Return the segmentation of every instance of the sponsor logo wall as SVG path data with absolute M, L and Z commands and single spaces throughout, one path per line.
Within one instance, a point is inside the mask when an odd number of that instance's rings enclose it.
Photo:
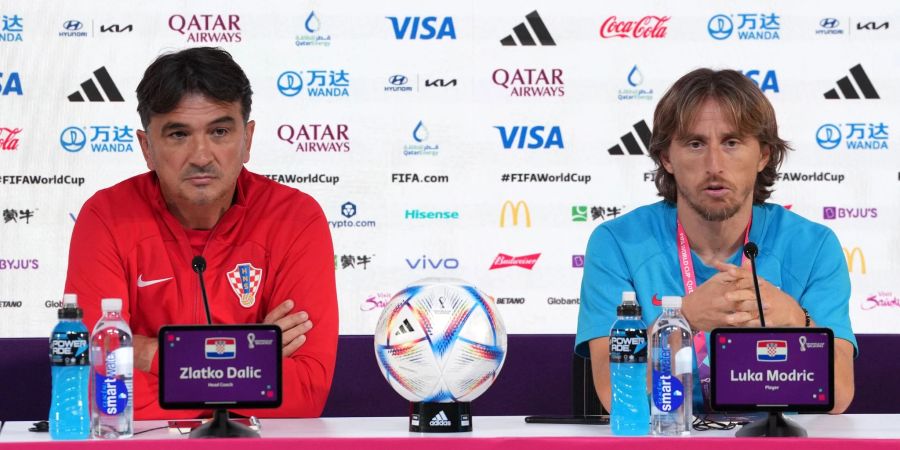
M 589 2 L 576 9 L 549 1 L 532 4 L 455 2 L 425 6 L 393 2 L 300 3 L 276 0 L 261 8 L 254 2 L 202 0 L 186 5 L 126 5 L 110 0 L 58 4 L 51 12 L 38 2 L 8 0 L 0 11 L 0 336 L 47 336 L 54 324 L 67 270 L 69 239 L 83 203 L 96 191 L 147 170 L 135 132 L 141 129 L 134 91 L 146 66 L 162 52 L 193 46 L 220 46 L 231 52 L 251 80 L 256 131 L 248 169 L 313 196 L 324 209 L 333 240 L 342 334 L 369 334 L 392 294 L 425 276 L 463 278 L 496 298 L 511 333 L 575 333 L 583 275 L 592 269 L 584 250 L 595 227 L 657 200 L 649 148 L 655 104 L 678 77 L 696 67 L 734 68 L 752 80 L 775 105 L 781 135 L 794 147 L 780 170 L 771 201 L 832 229 L 840 239 L 852 286 L 850 316 L 857 333 L 900 333 L 900 154 L 895 127 L 900 126 L 900 60 L 884 50 L 898 47 L 897 11 L 878 5 L 806 0 L 765 5 L 690 1 L 678 4 Z

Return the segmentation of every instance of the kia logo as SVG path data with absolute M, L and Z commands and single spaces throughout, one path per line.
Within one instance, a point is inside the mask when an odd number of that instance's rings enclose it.
M 290 97 L 296 96 L 302 91 L 303 85 L 303 81 L 301 77 L 297 72 L 291 71 L 286 71 L 280 75 L 277 81 L 277 88 L 281 94 Z
M 734 26 L 732 20 L 726 15 L 719 14 L 712 17 L 708 23 L 708 31 L 711 37 L 717 40 L 723 40 L 727 38 L 732 34 Z
M 836 126 L 832 124 L 824 124 L 816 131 L 816 139 L 819 146 L 825 150 L 831 150 L 835 148 L 840 144 L 842 137 L 840 129 Z
M 83 26 L 81 22 L 76 20 L 69 20 L 65 22 L 64 21 L 63 28 L 69 31 L 76 31 L 81 30 Z
M 86 143 L 86 134 L 81 128 L 75 127 L 68 127 L 61 132 L 60 139 L 60 143 L 65 151 L 75 153 L 83 149 Z
M 819 23 L 822 28 L 828 29 L 832 29 L 838 27 L 840 23 L 837 19 L 833 18 L 824 18 Z
M 391 84 L 397 86 L 401 86 L 407 84 L 407 77 L 403 75 L 394 75 L 389 78 L 390 85 Z

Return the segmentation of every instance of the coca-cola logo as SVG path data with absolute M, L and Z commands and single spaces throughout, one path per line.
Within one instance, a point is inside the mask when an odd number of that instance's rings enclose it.
M 669 16 L 646 16 L 637 20 L 624 20 L 620 21 L 616 16 L 611 16 L 603 22 L 599 32 L 601 38 L 665 38 L 667 30 L 666 23 L 670 18 Z
M 500 253 L 495 259 L 489 270 L 499 269 L 509 267 L 520 267 L 531 271 L 541 254 L 540 253 L 527 255 L 516 257 Z
M 0 127 L 0 150 L 7 150 L 12 151 L 18 149 L 19 140 L 17 136 L 23 130 L 20 128 L 10 128 Z

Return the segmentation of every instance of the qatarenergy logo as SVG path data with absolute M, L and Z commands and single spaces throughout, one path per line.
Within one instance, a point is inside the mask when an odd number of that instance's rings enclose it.
M 75 185 L 79 186 L 83 185 L 85 181 L 85 177 L 76 177 L 69 175 L 44 176 L 40 175 L 0 175 L 0 184 L 8 185 L 23 184 L 39 184 L 48 185 L 52 184 L 71 185 Z

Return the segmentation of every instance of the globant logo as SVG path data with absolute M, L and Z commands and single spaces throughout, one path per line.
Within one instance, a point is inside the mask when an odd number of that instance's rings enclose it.
M 512 97 L 561 97 L 565 95 L 565 84 L 563 80 L 563 70 L 558 68 L 546 69 L 525 68 L 521 69 L 510 69 L 498 68 L 493 71 L 492 80 L 494 84 L 507 90 Z
M 620 20 L 615 16 L 611 16 L 606 19 L 601 26 L 599 31 L 600 37 L 605 39 L 612 38 L 665 38 L 667 30 L 666 23 L 670 18 L 670 16 L 659 16 L 649 15 L 636 20 Z
M 572 268 L 584 268 L 585 264 L 585 255 L 581 254 L 577 255 L 572 255 Z
M 457 258 L 446 258 L 444 257 L 432 258 L 426 255 L 422 255 L 422 257 L 417 259 L 411 260 L 405 257 L 405 261 L 411 270 L 422 269 L 420 270 L 435 269 L 441 269 L 454 270 L 459 268 L 459 262 Z
M 320 33 L 321 26 L 321 22 L 315 12 L 316 11 L 311 11 L 304 22 L 304 28 L 306 33 L 295 36 L 295 45 L 298 47 L 330 47 L 332 39 L 331 34 L 327 35 Z
M 415 142 L 414 144 L 408 144 L 404 146 L 403 156 L 437 156 L 440 150 L 440 146 L 437 144 L 425 144 L 429 141 L 430 133 L 424 122 L 420 120 L 413 129 L 412 133 L 412 137 Z
M 280 125 L 277 130 L 277 135 L 280 140 L 292 146 L 296 152 L 315 153 L 345 153 L 350 151 L 350 141 L 348 135 L 349 125 L 340 123 L 336 124 L 326 124 L 312 123 L 295 125 L 285 124 Z
M 348 78 L 349 73 L 342 69 L 337 71 L 333 70 L 284 71 L 277 80 L 277 88 L 282 95 L 289 97 L 293 97 L 303 92 L 304 86 L 308 97 L 348 97 L 350 82 Z
M 868 296 L 861 304 L 861 309 L 866 311 L 875 309 L 886 308 L 900 308 L 900 299 L 889 291 L 881 291 L 873 295 Z
M 764 92 L 771 91 L 775 93 L 780 93 L 776 72 L 773 70 L 762 71 L 753 69 L 752 70 L 742 71 L 743 74 L 757 85 L 763 93 Z
M 366 312 L 371 311 L 382 310 L 390 301 L 392 297 L 391 293 L 380 292 L 371 295 L 361 302 L 360 306 L 360 310 Z
M 23 42 L 23 33 L 24 29 L 23 22 L 23 18 L 17 14 L 9 15 L 4 14 L 2 17 L 2 28 L 0 28 L 0 42 Z
M 396 40 L 440 40 L 446 38 L 452 40 L 456 40 L 456 34 L 452 17 L 444 17 L 440 19 L 434 16 L 418 17 L 420 16 L 410 16 L 401 18 L 389 16 L 385 17 L 390 21 L 394 34 Z
M 0 127 L 0 151 L 14 151 L 18 150 L 19 142 L 18 134 L 23 130 L 20 128 L 12 128 Z
M 405 210 L 404 219 L 409 220 L 454 220 L 459 219 L 460 215 L 458 211 L 425 211 L 417 209 L 410 210 Z
M 555 306 L 562 305 L 580 305 L 580 298 L 551 297 L 547 297 L 547 304 L 550 305 Z
M 510 149 L 514 148 L 521 149 L 549 149 L 552 147 L 559 149 L 565 149 L 562 136 L 560 126 L 556 125 L 547 126 L 543 125 L 536 125 L 534 126 L 513 126 L 509 127 L 499 126 L 494 126 L 499 132 L 502 146 L 506 149 Z
M 70 20 L 65 21 L 62 25 L 62 31 L 59 32 L 59 37 L 87 37 L 88 35 L 87 31 L 84 29 L 84 25 L 81 21 L 77 20 Z
M 641 88 L 644 81 L 644 77 L 637 65 L 634 65 L 627 75 L 626 80 L 630 87 L 618 90 L 618 101 L 639 100 L 652 100 L 654 92 L 652 88 L 649 89 Z
M 0 88 L 1 86 L 0 95 L 5 96 L 12 94 L 22 96 L 23 92 L 19 72 L 0 72 Z
M 844 148 L 850 150 L 888 150 L 889 126 L 883 122 L 874 123 L 856 122 L 843 124 L 825 124 L 819 127 L 816 133 L 817 144 L 824 150 L 832 150 L 838 148 L 843 141 Z
M 337 220 L 335 221 L 329 220 L 329 225 L 333 228 L 371 228 L 376 226 L 376 221 L 372 220 L 358 220 Z M 344 218 L 349 219 L 356 217 L 358 212 L 356 204 L 348 201 L 342 204 L 340 208 L 340 213 Z
M 221 42 L 238 43 L 242 41 L 241 29 L 239 23 L 240 15 L 216 15 L 206 14 L 186 16 L 175 14 L 168 19 L 168 25 L 171 30 L 187 37 L 187 42 L 196 43 L 217 43 Z
M 542 253 L 531 254 L 518 257 L 500 253 L 494 260 L 489 270 L 501 269 L 511 267 L 519 267 L 528 270 L 532 270 L 541 254 Z
M 835 18 L 824 18 L 819 21 L 819 28 L 815 32 L 816 35 L 842 35 L 846 32 L 840 26 L 840 21 Z
M 737 31 L 738 40 L 780 40 L 780 17 L 773 12 L 769 14 L 763 13 L 743 13 L 726 15 L 722 14 L 715 15 L 710 18 L 707 25 L 707 30 L 711 38 L 718 40 L 724 40 L 729 38 Z M 734 22 L 738 23 L 736 27 Z
M 866 218 L 870 219 L 874 219 L 878 217 L 878 212 L 877 208 L 846 208 L 830 206 L 823 207 L 823 218 L 826 220 L 849 219 L 856 219 L 854 218 L 862 219 Z
M 105 153 L 116 153 L 133 152 L 133 146 L 134 140 L 133 129 L 126 125 L 119 126 L 105 125 L 94 125 L 85 127 L 69 126 L 60 133 L 60 145 L 66 151 L 72 153 L 78 153 L 89 144 L 92 152 Z
M 0 258 L 0 271 L 7 270 L 18 270 L 22 271 L 39 269 L 39 259 L 10 259 Z

